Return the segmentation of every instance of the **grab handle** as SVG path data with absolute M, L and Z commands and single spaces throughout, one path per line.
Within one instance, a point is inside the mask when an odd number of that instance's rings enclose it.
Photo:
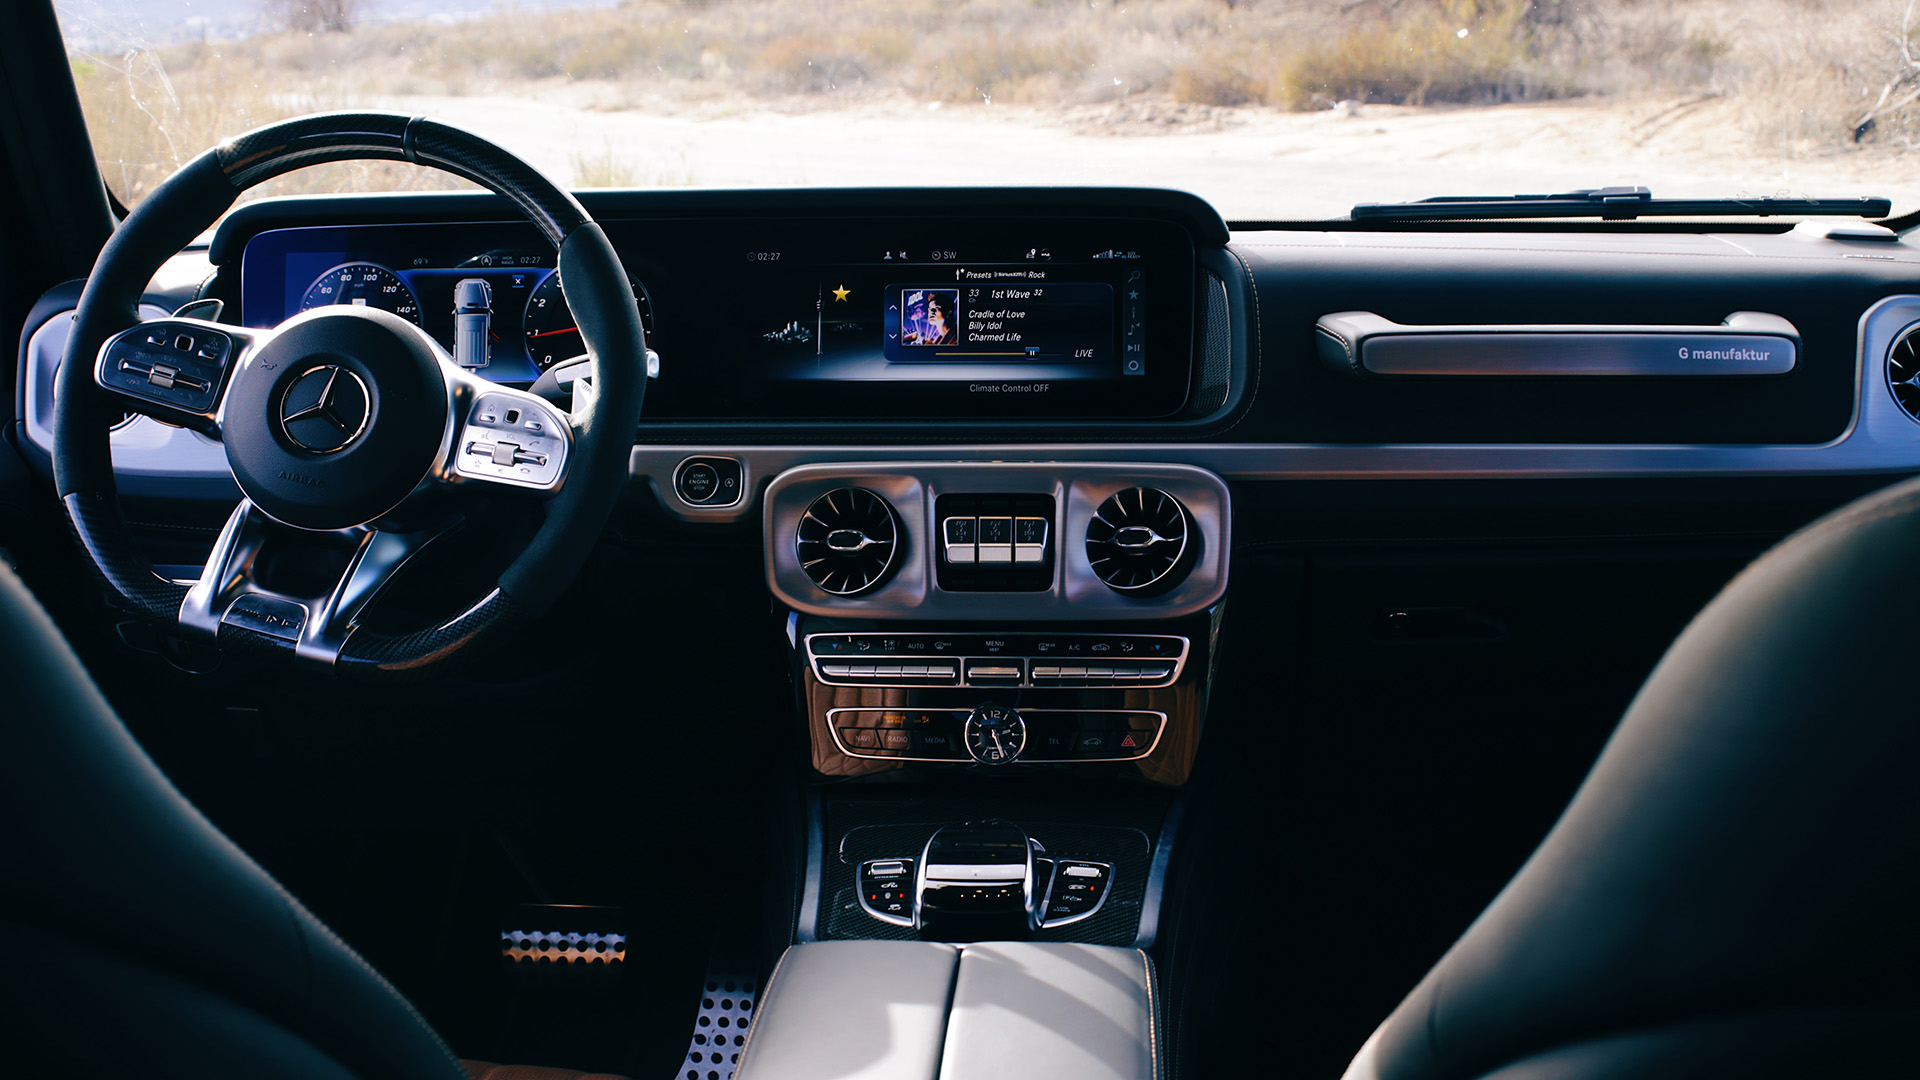
M 1353 311 L 1324 315 L 1316 325 L 1317 350 L 1324 365 L 1344 376 L 1616 376 L 1647 377 L 1704 376 L 1778 376 L 1793 371 L 1801 337 L 1789 320 L 1761 312 L 1735 312 L 1717 326 L 1558 324 L 1404 325 L 1370 312 Z

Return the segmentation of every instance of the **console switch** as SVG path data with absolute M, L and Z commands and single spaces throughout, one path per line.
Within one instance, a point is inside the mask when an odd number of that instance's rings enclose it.
M 1045 561 L 1047 546 L 1047 519 L 1035 517 L 1019 517 L 1014 522 L 1014 562 L 1024 564 L 1037 564 Z
M 1059 860 L 1055 866 L 1042 919 L 1042 926 L 1051 927 L 1079 921 L 1092 915 L 1103 903 L 1112 882 L 1112 868 L 1108 864 L 1073 860 Z
M 859 905 L 870 915 L 883 921 L 902 926 L 913 926 L 913 899 L 915 860 L 895 858 L 866 861 L 860 865 L 858 892 Z
M 969 685 L 1019 685 L 1023 676 L 1023 664 L 1021 660 L 982 659 L 966 661 L 965 680 Z
M 982 564 L 1005 564 L 1014 562 L 1013 526 L 1015 520 L 1009 517 L 980 517 L 978 521 L 978 561 Z
M 948 517 L 942 521 L 942 536 L 945 561 L 952 564 L 973 564 L 976 560 L 976 519 L 972 517 Z

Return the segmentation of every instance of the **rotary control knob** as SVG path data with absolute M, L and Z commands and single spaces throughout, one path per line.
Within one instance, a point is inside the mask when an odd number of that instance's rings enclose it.
M 984 705 L 975 709 L 966 721 L 963 730 L 964 739 L 969 755 L 978 763 L 997 766 L 1012 763 L 1025 748 L 1027 733 L 1025 721 L 1012 707 L 1000 705 Z

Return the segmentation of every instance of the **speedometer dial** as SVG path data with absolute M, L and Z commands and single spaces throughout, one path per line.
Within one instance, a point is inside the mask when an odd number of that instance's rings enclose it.
M 301 299 L 300 311 L 337 304 L 375 307 L 403 317 L 417 325 L 421 325 L 421 309 L 416 296 L 399 276 L 385 267 L 371 262 L 352 262 L 330 269 L 310 285 Z
M 528 353 L 537 367 L 543 372 L 560 361 L 585 354 L 584 344 L 573 315 L 564 300 L 559 274 L 555 271 L 540 284 L 529 299 L 524 320 L 524 329 Z M 633 280 L 632 287 L 646 336 L 650 339 L 655 331 L 649 298 L 643 285 Z

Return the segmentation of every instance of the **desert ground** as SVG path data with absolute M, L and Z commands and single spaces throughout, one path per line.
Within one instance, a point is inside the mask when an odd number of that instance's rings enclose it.
M 1670 196 L 1887 195 L 1906 208 L 1920 207 L 1920 170 L 1902 156 L 1870 151 L 1771 159 L 1723 151 L 1727 103 L 1698 95 L 1608 98 L 1479 107 L 1353 105 L 1311 112 L 1138 102 L 1046 111 L 1022 106 L 878 103 L 831 110 L 785 111 L 746 104 L 691 109 L 597 108 L 590 89 L 561 87 L 508 100 L 465 96 L 394 96 L 378 104 L 455 122 L 508 146 L 560 181 L 586 183 L 609 162 L 634 186 L 752 187 L 806 185 L 1134 184 L 1191 190 L 1211 200 L 1229 219 L 1315 219 L 1344 214 L 1355 201 L 1397 201 L 1441 194 L 1510 194 L 1638 183 Z

